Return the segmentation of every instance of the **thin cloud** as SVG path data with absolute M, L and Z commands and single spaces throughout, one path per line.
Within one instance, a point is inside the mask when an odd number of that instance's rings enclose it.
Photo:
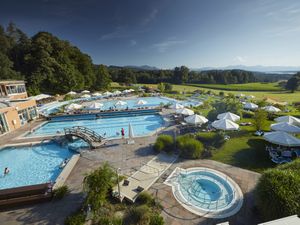
M 156 17 L 159 11 L 157 10 L 159 9 L 153 9 L 149 15 L 142 21 L 142 25 L 146 25 L 152 21 L 155 20 Z
M 172 40 L 168 39 L 170 40 L 162 41 L 163 42 L 153 44 L 152 47 L 153 48 L 160 52 L 160 53 L 164 53 L 165 52 L 172 47 L 182 44 L 186 43 L 186 41 L 184 40 Z
M 114 39 L 123 38 L 129 37 L 129 34 L 124 27 L 118 26 L 120 27 L 118 27 L 112 32 L 104 34 L 98 39 L 102 41 Z
M 247 57 L 245 56 L 236 56 L 234 59 L 234 61 L 241 63 L 243 63 L 247 62 Z

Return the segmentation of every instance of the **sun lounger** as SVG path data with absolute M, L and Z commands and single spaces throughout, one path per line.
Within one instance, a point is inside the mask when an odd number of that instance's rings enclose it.
M 272 161 L 273 162 L 277 164 L 282 164 L 287 163 L 293 161 L 289 158 L 281 157 L 276 157 L 278 158 L 275 157 L 271 159 Z

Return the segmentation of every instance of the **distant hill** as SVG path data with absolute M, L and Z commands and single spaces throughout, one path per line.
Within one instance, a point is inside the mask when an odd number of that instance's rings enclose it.
M 235 65 L 229 65 L 231 66 L 219 67 L 210 67 L 194 68 L 190 69 L 192 70 L 199 71 L 203 71 L 216 69 L 221 70 L 228 70 L 237 69 L 251 71 L 258 72 L 262 72 L 276 74 L 294 74 L 299 71 L 300 71 L 300 67 L 286 66 L 263 66 L 259 65 L 255 66 Z

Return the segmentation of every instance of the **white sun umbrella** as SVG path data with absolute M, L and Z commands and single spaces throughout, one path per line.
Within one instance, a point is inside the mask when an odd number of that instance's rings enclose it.
M 97 97 L 102 96 L 102 94 L 98 92 L 96 92 L 91 95 Z
M 138 100 L 136 104 L 139 105 L 144 105 L 148 103 L 147 101 L 140 99 L 142 100 Z
M 261 108 L 268 112 L 273 113 L 282 111 L 278 108 L 273 106 L 268 106 Z
M 132 89 L 127 90 L 130 92 L 134 92 L 136 90 Z
M 130 93 L 130 91 L 126 89 L 126 90 L 121 91 L 125 94 Z
M 244 109 L 248 109 L 253 110 L 258 109 L 259 106 L 253 103 L 249 102 L 244 104 Z
M 282 131 L 277 131 L 273 132 L 269 132 L 264 134 L 264 139 L 271 143 L 273 143 L 279 145 L 293 147 L 300 146 L 300 139 L 299 139 L 295 137 L 294 136 Z
M 76 95 L 77 93 L 73 91 L 71 91 L 66 94 L 68 95 Z
M 208 121 L 205 117 L 200 115 L 195 114 L 190 116 L 189 116 L 184 119 L 187 123 L 192 124 L 203 124 L 208 122 Z
M 300 126 L 300 119 L 297 118 L 292 116 L 282 116 L 275 119 L 276 122 L 285 122 L 289 123 L 293 125 Z
M 280 123 L 272 124 L 271 127 L 272 130 L 277 131 L 283 131 L 289 133 L 295 133 L 299 134 L 300 132 L 300 127 L 293 125 L 287 122 L 282 122 Z
M 83 107 L 82 106 L 82 105 L 74 103 L 73 103 L 69 105 L 64 108 L 68 111 L 77 110 Z
M 238 120 L 240 120 L 240 116 L 237 115 L 233 113 L 229 112 L 224 112 L 226 113 L 219 114 L 217 115 L 217 119 L 221 120 L 222 119 L 226 119 L 230 120 L 234 122 Z
M 180 109 L 176 110 L 176 113 L 179 114 L 186 115 L 187 116 L 194 115 L 194 111 L 191 110 L 186 108 L 182 108 L 184 109 Z
M 245 94 L 241 93 L 236 96 L 238 97 L 245 97 Z
M 85 98 L 90 98 L 92 96 L 88 94 L 85 94 L 80 97 Z
M 219 119 L 221 120 L 217 120 L 212 123 L 212 126 L 217 129 L 222 130 L 237 130 L 239 129 L 239 125 L 235 123 L 231 120 L 227 119 Z
M 127 105 L 127 102 L 123 101 L 117 101 L 115 104 L 115 106 L 122 106 Z
M 246 97 L 249 99 L 254 99 L 256 97 L 252 95 L 250 95 Z
M 103 107 L 103 104 L 98 102 L 95 102 L 87 106 L 88 109 L 99 109 Z
M 80 93 L 85 94 L 87 94 L 91 92 L 87 90 L 86 90 L 85 90 Z
M 112 95 L 112 93 L 108 91 L 107 91 L 103 93 L 103 95 L 108 96 Z
M 185 107 L 181 104 L 177 103 L 173 104 L 169 107 L 172 109 L 177 109 L 175 110 L 179 109 L 183 109 Z
M 113 92 L 114 95 L 118 95 L 122 94 L 122 92 L 118 90 L 117 90 Z

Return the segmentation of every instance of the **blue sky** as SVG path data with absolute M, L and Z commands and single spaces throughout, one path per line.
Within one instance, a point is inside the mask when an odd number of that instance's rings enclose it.
M 101 63 L 109 65 L 149 65 L 164 68 L 172 68 L 179 65 L 185 65 L 193 68 L 208 66 L 246 65 L 287 66 L 300 66 L 300 0 L 294 0 L 146 0 L 80 0 L 0 0 L 0 24 L 6 24 L 11 20 L 30 36 L 40 30 L 48 31 L 61 38 L 68 40 L 93 58 L 94 63 Z

